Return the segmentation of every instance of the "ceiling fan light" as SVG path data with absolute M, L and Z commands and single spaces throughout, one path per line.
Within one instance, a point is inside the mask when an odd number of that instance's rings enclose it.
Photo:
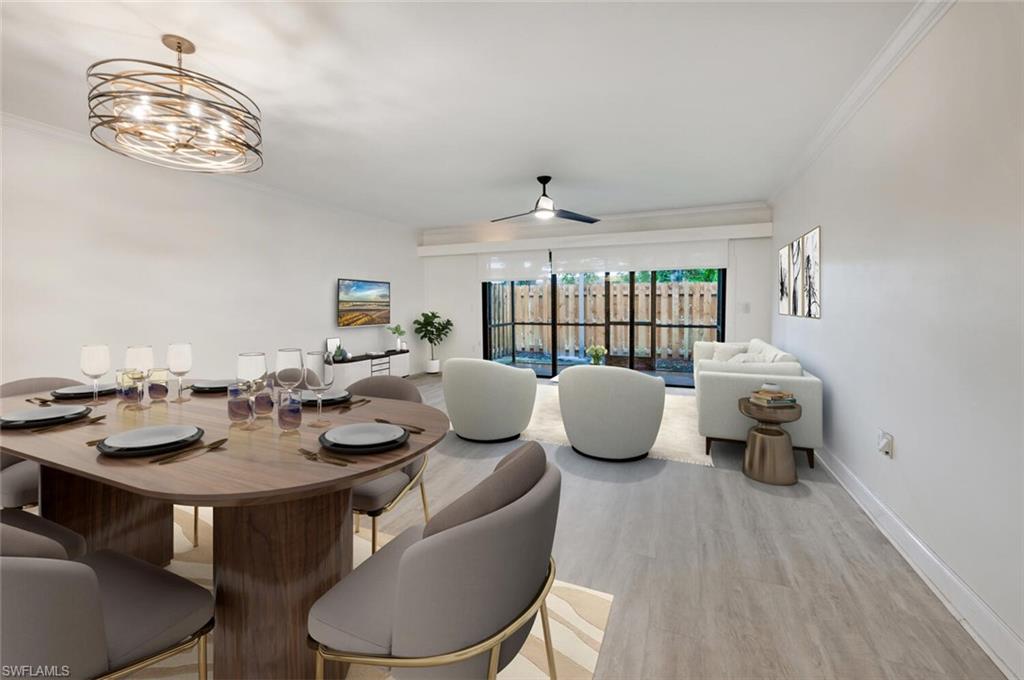
M 534 214 L 537 218 L 545 220 L 553 218 L 555 216 L 555 212 L 553 210 L 541 208 L 534 211 Z

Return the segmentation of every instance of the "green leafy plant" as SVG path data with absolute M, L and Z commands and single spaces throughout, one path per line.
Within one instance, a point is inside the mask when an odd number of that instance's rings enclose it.
M 607 349 L 601 345 L 591 345 L 585 350 L 585 354 L 590 358 L 593 365 L 599 365 L 607 353 Z
M 440 315 L 436 312 L 424 312 L 419 319 L 414 320 L 413 324 L 414 330 L 417 336 L 431 345 L 431 360 L 435 360 L 435 349 L 450 333 L 453 327 L 453 322 L 449 319 L 442 319 Z
M 386 326 L 386 330 L 387 330 L 391 333 L 397 337 L 403 337 L 408 333 L 400 324 L 396 324 L 393 326 Z

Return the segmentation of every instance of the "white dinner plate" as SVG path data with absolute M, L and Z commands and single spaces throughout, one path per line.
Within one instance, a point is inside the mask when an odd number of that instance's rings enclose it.
M 24 422 L 42 422 L 52 420 L 57 420 L 89 412 L 88 407 L 80 405 L 54 405 L 49 407 L 29 409 L 6 413 L 0 416 L 0 420 L 11 423 Z
M 194 391 L 226 391 L 229 386 L 237 382 L 237 380 L 224 379 L 220 380 L 206 380 L 198 379 L 193 381 L 191 386 Z
M 322 394 L 322 400 L 324 405 L 330 405 L 340 403 L 348 400 L 351 396 L 349 392 L 343 389 L 332 389 Z M 301 390 L 300 395 L 303 404 L 310 405 L 316 405 L 316 393 L 310 390 Z
M 357 423 L 333 428 L 324 433 L 325 439 L 331 444 L 335 446 L 359 448 L 386 444 L 402 438 L 406 433 L 404 428 L 395 425 L 380 423 Z
M 194 437 L 199 430 L 197 427 L 189 425 L 165 425 L 140 428 L 119 433 L 112 435 L 104 440 L 106 447 L 113 449 L 148 449 L 173 444 Z

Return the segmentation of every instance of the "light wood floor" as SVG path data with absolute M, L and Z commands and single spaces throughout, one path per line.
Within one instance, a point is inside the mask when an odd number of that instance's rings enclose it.
M 568 447 L 544 446 L 564 475 L 555 551 L 559 579 L 614 594 L 615 598 L 595 677 L 607 680 L 758 678 L 825 678 L 923 680 L 1004 678 L 1002 674 L 841 487 L 820 466 L 813 471 L 800 461 L 800 482 L 792 487 L 772 487 L 748 480 L 740 470 L 742 446 L 715 443 L 713 468 L 661 460 L 621 464 L 597 462 L 577 455 Z M 516 443 L 476 445 L 450 434 L 431 454 L 425 478 L 432 509 L 439 509 L 481 480 Z M 418 495 L 411 495 L 382 519 L 381 529 L 392 534 L 423 520 Z M 444 408 L 439 378 L 426 376 L 414 378 L 428 404 Z

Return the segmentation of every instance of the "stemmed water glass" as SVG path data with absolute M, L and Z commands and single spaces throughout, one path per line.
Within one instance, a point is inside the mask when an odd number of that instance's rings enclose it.
M 152 346 L 148 345 L 136 345 L 127 348 L 125 358 L 125 369 L 133 369 L 130 376 L 138 390 L 138 401 L 134 408 L 140 410 L 146 408 L 143 404 L 143 398 L 145 391 L 145 381 L 154 366 L 154 358 Z
M 182 403 L 187 400 L 182 398 L 183 377 L 192 369 L 192 347 L 190 343 L 176 343 L 168 346 L 167 355 L 168 370 L 178 379 L 178 389 L 177 396 L 173 403 Z
M 305 383 L 307 388 L 314 392 L 317 400 L 317 420 L 309 425 L 312 427 L 321 428 L 331 425 L 330 421 L 323 420 L 322 413 L 322 396 L 334 383 L 334 366 L 333 356 L 321 351 L 311 351 L 306 353 Z
M 93 383 L 93 395 L 92 406 L 100 403 L 98 397 L 98 380 L 110 370 L 110 357 L 108 345 L 86 345 L 81 348 L 80 361 L 80 367 L 83 374 L 92 379 Z
M 277 350 L 275 364 L 275 382 L 282 387 L 285 393 L 289 393 L 303 381 L 303 361 L 302 350 L 297 348 L 284 348 Z
M 249 426 L 251 426 L 255 418 L 255 396 L 265 386 L 267 377 L 267 365 L 265 353 L 261 352 L 247 352 L 238 354 L 236 374 L 238 382 L 244 386 L 248 394 L 250 406 L 250 417 Z

